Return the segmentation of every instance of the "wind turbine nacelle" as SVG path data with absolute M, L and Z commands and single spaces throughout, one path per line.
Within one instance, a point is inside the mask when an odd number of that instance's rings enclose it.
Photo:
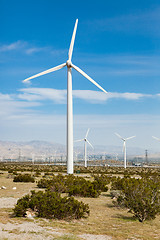
M 71 68 L 72 66 L 72 64 L 70 60 L 67 60 L 66 64 L 68 68 Z

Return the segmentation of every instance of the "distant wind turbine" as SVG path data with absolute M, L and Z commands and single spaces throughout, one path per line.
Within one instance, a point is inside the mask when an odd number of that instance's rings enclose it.
M 117 133 L 115 133 L 119 138 L 123 140 L 124 143 L 123 144 L 124 160 L 124 168 L 126 168 L 126 141 L 135 137 L 137 136 L 132 136 L 127 138 L 123 138 Z
M 74 44 L 77 27 L 78 22 L 78 18 L 75 23 L 69 50 L 68 55 L 68 60 L 64 63 L 55 67 L 51 68 L 47 70 L 32 76 L 24 80 L 23 82 L 25 82 L 32 79 L 58 70 L 66 66 L 67 66 L 67 173 L 69 174 L 73 174 L 73 113 L 72 94 L 72 68 L 73 68 L 80 73 L 86 78 L 90 81 L 100 89 L 104 92 L 107 93 L 103 88 L 90 77 L 78 67 L 71 63 Z
M 87 143 L 94 149 L 92 145 L 88 140 L 88 138 L 87 140 L 88 134 L 90 129 L 88 129 L 84 139 L 77 140 L 74 142 L 79 142 L 84 141 L 84 155 L 85 167 L 87 167 Z
M 115 154 L 116 158 L 116 161 L 118 161 L 118 153 Z

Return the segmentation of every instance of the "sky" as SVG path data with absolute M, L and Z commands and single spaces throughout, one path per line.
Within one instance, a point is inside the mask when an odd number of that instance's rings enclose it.
M 123 137 L 137 136 L 126 144 L 146 149 L 160 149 L 160 142 L 156 141 L 152 136 L 160 137 L 160 37 L 160 0 L 118 0 L 108 1 L 104 0 L 94 1 L 86 0 L 76 1 L 26 0 L 22 1 L 18 0 L 0 0 L 0 140 L 11 141 L 19 141 L 42 140 L 66 144 L 66 110 L 67 68 L 63 69 L 32 80 L 24 85 L 22 81 L 26 78 L 67 61 L 69 48 L 75 21 L 78 17 L 78 24 L 72 60 L 73 63 L 84 71 L 106 90 L 107 94 L 103 93 L 94 85 L 74 70 L 72 70 L 73 84 L 74 137 L 74 139 L 84 138 L 87 128 L 91 128 L 88 137 L 92 145 L 113 145 L 118 146 L 122 145 L 121 141 L 114 133 L 118 133 Z

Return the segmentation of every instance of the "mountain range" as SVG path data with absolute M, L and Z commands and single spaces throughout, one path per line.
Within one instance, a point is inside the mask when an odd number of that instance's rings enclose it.
M 0 141 L 0 157 L 3 158 L 17 158 L 21 156 L 23 156 L 32 157 L 33 153 L 34 155 L 53 156 L 65 156 L 66 154 L 66 149 L 65 145 L 60 144 L 51 142 L 43 141 L 34 141 L 24 142 L 4 141 Z M 108 155 L 114 158 L 117 154 L 122 157 L 123 154 L 122 150 L 122 146 L 115 146 L 111 145 L 111 146 L 96 145 L 93 150 L 89 145 L 87 149 L 88 150 L 88 154 L 97 155 Z M 145 157 L 145 149 L 132 147 L 127 147 L 127 155 L 131 157 Z M 83 154 L 84 150 L 84 146 L 83 144 L 79 145 L 76 144 L 74 147 L 74 154 Z M 148 149 L 148 156 L 156 158 L 160 158 L 160 152 L 156 152 L 150 149 Z

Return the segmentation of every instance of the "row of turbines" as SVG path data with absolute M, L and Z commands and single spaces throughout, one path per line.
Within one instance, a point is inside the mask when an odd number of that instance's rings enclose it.
M 79 142 L 84 141 L 84 157 L 85 167 L 87 167 L 87 142 L 94 150 L 94 148 L 87 138 L 88 136 L 89 130 L 91 129 L 88 129 L 86 133 L 85 138 L 78 140 L 73 141 L 75 142 Z M 123 141 L 123 145 L 124 161 L 124 168 L 126 168 L 127 159 L 126 156 L 126 141 L 131 139 L 137 136 L 133 136 L 126 138 L 121 137 L 118 133 L 114 133 Z
M 90 143 L 88 139 L 87 140 L 88 134 L 90 129 L 88 129 L 84 138 L 82 139 L 76 140 L 73 142 L 80 142 L 84 141 L 84 157 L 85 167 L 87 167 L 87 143 L 94 149 L 93 145 Z M 122 148 L 124 155 L 124 167 L 125 169 L 127 165 L 127 161 L 126 146 L 126 141 L 136 137 L 137 136 L 133 136 L 126 138 L 121 137 L 118 133 L 115 133 L 115 135 L 119 137 L 123 142 L 123 150 Z M 158 141 L 160 141 L 160 138 L 158 138 L 154 136 L 151 137 L 155 139 Z
M 73 49 L 75 40 L 76 32 L 77 30 L 78 18 L 75 23 L 75 24 L 72 36 L 69 50 L 68 55 L 68 60 L 64 63 L 39 73 L 32 76 L 22 81 L 25 82 L 38 77 L 61 69 L 66 66 L 67 68 L 67 145 L 67 173 L 69 174 L 73 174 L 73 125 L 73 114 L 72 85 L 72 68 L 74 69 L 86 78 L 97 87 L 105 93 L 107 94 L 107 91 L 103 88 L 96 82 L 83 71 L 78 67 L 73 64 L 71 60 L 72 60 Z M 119 137 L 124 141 L 124 146 L 123 144 L 124 152 L 124 166 L 126 169 L 126 140 L 128 140 L 134 137 L 134 136 L 129 138 L 123 139 L 119 134 L 115 134 Z M 87 131 L 86 137 L 83 140 L 91 145 L 87 139 L 88 133 Z M 81 140 L 78 141 L 82 141 L 82 138 Z

